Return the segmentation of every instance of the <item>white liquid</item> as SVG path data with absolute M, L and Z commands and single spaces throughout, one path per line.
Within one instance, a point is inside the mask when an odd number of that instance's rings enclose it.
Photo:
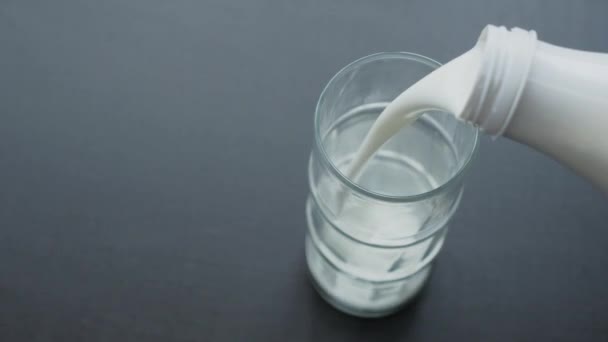
M 383 312 L 393 310 L 395 306 L 408 300 L 417 294 L 428 277 L 431 267 L 419 268 L 433 258 L 440 249 L 444 238 L 443 232 L 432 238 L 404 248 L 377 250 L 345 238 L 334 230 L 319 223 L 317 229 L 323 233 L 321 237 L 315 233 L 315 228 L 311 229 L 310 240 L 307 240 L 307 261 L 320 292 L 338 307 L 344 306 L 359 313 L 369 311 Z M 383 110 L 371 127 L 346 170 L 347 177 L 363 185 L 368 182 L 367 171 L 375 172 L 374 178 L 380 177 L 373 162 L 364 170 L 373 155 L 392 137 L 405 127 L 413 123 L 425 112 L 435 110 L 452 113 L 457 115 L 464 110 L 477 77 L 477 69 L 481 58 L 479 50 L 474 48 L 428 75 L 404 91 Z M 371 227 L 366 231 L 358 233 L 360 239 L 373 242 L 384 233 L 395 236 L 399 232 L 415 234 L 435 208 L 419 206 L 410 211 L 395 211 L 390 207 L 376 207 L 356 201 L 347 201 L 345 193 L 333 187 L 331 182 L 318 188 L 327 192 L 322 198 L 332 198 L 331 193 L 337 193 L 338 211 L 334 224 L 339 227 Z M 426 182 L 415 182 L 422 187 L 430 189 L 438 184 L 428 173 Z M 322 251 L 325 258 L 331 259 L 328 264 L 314 246 L 331 246 L 331 251 Z M 400 177 L 411 182 L 416 177 L 406 177 L 404 172 L 395 178 L 390 184 L 398 184 Z M 309 203 L 309 225 L 314 215 L 315 206 Z M 386 281 L 409 275 L 404 281 Z M 340 265 L 336 270 L 330 265 Z
M 309 227 L 309 239 L 306 246 L 308 267 L 319 290 L 334 305 L 363 316 L 384 315 L 416 295 L 428 278 L 431 267 L 429 263 L 441 249 L 447 226 L 425 240 L 416 233 L 435 224 L 426 225 L 432 216 L 437 223 L 450 214 L 440 207 L 442 201 L 423 201 L 411 206 L 394 206 L 359 200 L 355 197 L 345 196 L 344 187 L 329 174 L 320 174 L 311 189 L 318 201 L 311 198 L 307 204 L 307 220 Z M 368 161 L 358 178 L 358 184 L 367 189 L 390 196 L 424 193 L 439 186 L 450 171 L 458 168 L 458 157 L 452 140 L 441 133 L 445 127 L 441 122 L 444 113 L 435 113 L 421 118 L 398 134 Z M 356 152 L 351 144 L 361 142 L 379 115 L 386 107 L 386 102 L 360 106 L 350 111 L 346 120 L 341 120 L 329 130 L 324 139 L 324 145 L 331 151 L 345 145 L 351 146 L 332 155 L 336 167 L 344 173 L 348 171 Z M 397 248 L 374 247 L 369 244 L 380 246 L 390 245 Z M 336 216 L 326 216 L 326 212 L 335 212 Z M 345 234 L 334 227 L 344 229 Z
M 606 132 L 608 125 L 608 96 L 608 54 L 574 50 L 536 41 L 536 37 L 515 29 L 510 32 L 489 25 L 480 38 L 480 43 L 471 50 L 430 74 L 403 92 L 380 115 L 361 145 L 346 175 L 356 181 L 366 163 L 375 152 L 397 132 L 414 121 L 426 110 L 436 109 L 453 114 L 457 117 L 475 124 L 488 133 L 504 136 L 530 146 L 555 158 L 608 192 L 608 136 Z M 470 99 L 477 105 L 483 104 L 483 108 L 464 111 Z M 476 83 L 480 72 L 486 78 L 486 82 Z M 474 96 L 473 90 L 480 90 Z
M 477 74 L 482 52 L 478 47 L 473 49 L 434 71 L 407 89 L 385 108 L 371 128 L 357 152 L 347 174 L 349 178 L 356 181 L 366 163 L 381 146 L 404 127 L 412 123 L 427 110 L 439 110 L 459 115 L 464 109 L 477 78 Z
M 410 280 L 393 284 L 394 288 L 378 288 L 375 284 L 362 279 L 372 279 L 376 281 L 383 281 L 394 276 L 394 272 L 405 274 L 415 271 L 423 261 L 423 256 L 430 250 L 438 251 L 443 241 L 443 235 L 410 247 L 382 253 L 368 250 L 363 246 L 344 240 L 342 236 L 331 229 L 326 229 L 323 240 L 334 249 L 325 256 L 337 254 L 341 257 L 332 261 L 352 276 L 342 276 L 341 272 L 327 270 L 311 246 L 309 253 L 309 267 L 322 288 L 336 298 L 352 305 L 378 309 L 399 303 L 417 292 L 428 276 L 427 270 L 413 276 Z M 459 113 L 464 110 L 477 77 L 476 72 L 481 57 L 479 50 L 474 48 L 423 78 L 402 93 L 383 110 L 371 127 L 354 157 L 347 167 L 346 175 L 353 180 L 361 179 L 361 184 L 366 183 L 364 168 L 373 155 L 392 137 L 405 127 L 411 124 L 425 112 L 432 110 L 454 113 Z M 402 232 L 406 235 L 413 234 L 418 230 L 433 208 L 416 207 L 414 212 L 400 212 L 398 217 L 388 207 L 383 211 L 373 207 L 363 206 L 358 202 L 346 201 L 345 193 L 333 188 L 330 183 L 318 188 L 329 193 L 321 197 L 332 198 L 331 191 L 337 193 L 338 211 L 334 224 L 343 227 L 366 226 L 368 221 L 370 227 L 382 227 L 381 231 L 373 228 L 357 237 L 369 241 L 374 241 L 384 233 Z M 426 186 L 429 189 L 436 185 L 436 181 L 429 176 Z M 359 283 L 353 283 L 352 274 L 363 280 Z M 315 240 L 316 236 L 312 233 L 311 238 Z M 435 253 L 430 253 L 428 257 L 432 257 Z
M 349 309 L 363 312 L 367 310 L 380 312 L 393 310 L 395 306 L 406 301 L 418 293 L 429 275 L 430 267 L 419 269 L 421 265 L 431 260 L 440 249 L 444 238 L 443 232 L 435 237 L 404 248 L 377 250 L 345 238 L 333 229 L 327 228 L 320 222 L 310 230 L 310 238 L 307 242 L 307 259 L 318 288 L 339 307 L 345 304 Z M 369 169 L 363 170 L 371 158 L 386 142 L 403 128 L 411 124 L 425 112 L 433 109 L 457 114 L 464 110 L 477 77 L 476 72 L 481 56 L 477 49 L 473 49 L 431 73 L 403 92 L 383 110 L 371 127 L 355 155 L 346 168 L 346 176 L 362 184 L 369 182 L 366 171 L 375 172 L 374 178 L 378 178 L 378 170 L 374 170 L 373 162 L 369 163 Z M 356 201 L 346 201 L 345 193 L 332 187 L 332 181 L 318 188 L 326 193 L 322 198 L 331 199 L 333 193 L 337 194 L 338 212 L 333 223 L 340 227 L 369 227 L 368 231 L 356 232 L 358 238 L 372 242 L 386 234 L 396 236 L 401 232 L 405 235 L 414 234 L 419 230 L 434 208 L 419 206 L 410 211 L 395 211 L 390 207 L 376 207 Z M 340 265 L 337 269 L 331 268 L 314 246 L 331 246 L 331 251 L 324 251 L 324 257 L 330 259 L 332 265 Z M 416 186 L 431 189 L 437 182 L 427 173 L 426 182 L 416 182 Z M 309 202 L 309 224 L 313 221 L 315 206 Z M 404 174 L 395 177 L 391 184 L 396 184 Z M 405 275 L 410 275 L 405 280 L 387 281 L 391 279 L 399 279 Z M 315 234 L 315 228 L 322 232 L 322 237 Z M 403 177 L 412 181 L 418 177 Z

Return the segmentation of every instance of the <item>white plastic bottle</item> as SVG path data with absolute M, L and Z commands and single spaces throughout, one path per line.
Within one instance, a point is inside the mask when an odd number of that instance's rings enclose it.
M 532 147 L 557 159 L 608 192 L 608 54 L 580 51 L 556 46 L 536 40 L 536 32 L 515 28 L 510 31 L 503 27 L 489 26 L 483 32 L 475 49 L 480 51 L 476 69 L 476 78 L 468 92 L 469 96 L 462 111 L 456 114 L 462 119 L 476 124 L 485 132 L 496 136 L 502 135 Z

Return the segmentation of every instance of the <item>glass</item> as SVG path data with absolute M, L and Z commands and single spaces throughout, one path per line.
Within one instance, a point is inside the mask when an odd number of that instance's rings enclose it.
M 307 263 L 314 286 L 329 303 L 344 312 L 363 317 L 378 317 L 394 312 L 418 293 L 429 276 L 433 261 L 443 244 L 450 220 L 458 206 L 463 192 L 462 177 L 474 154 L 478 140 L 477 129 L 456 119 L 448 113 L 433 111 L 426 112 L 412 125 L 403 129 L 383 146 L 369 162 L 356 183 L 345 176 L 345 171 L 371 125 L 386 105 L 408 87 L 438 67 L 439 63 L 423 56 L 407 53 L 381 53 L 359 59 L 338 72 L 328 84 L 321 95 L 316 108 L 314 137 L 315 141 L 309 164 L 310 193 L 306 206 L 308 228 L 305 247 Z

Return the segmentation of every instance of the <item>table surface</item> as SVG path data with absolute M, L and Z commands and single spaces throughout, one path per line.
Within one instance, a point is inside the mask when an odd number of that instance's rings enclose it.
M 467 1 L 403 0 L 396 1 L 174 0 L 59 0 L 51 1 L 3 0 L 0 4 L 0 274 L 0 341 L 596 341 L 608 339 L 608 200 L 599 191 L 552 160 L 524 146 L 505 140 L 483 138 L 479 154 L 467 177 L 467 191 L 433 275 L 421 298 L 401 312 L 383 319 L 362 320 L 339 313 L 323 302 L 308 283 L 303 253 L 304 203 L 307 193 L 307 160 L 311 148 L 313 109 L 322 87 L 336 71 L 352 60 L 379 51 L 412 51 L 446 62 L 471 47 L 485 23 L 535 28 L 542 40 L 574 48 L 608 52 L 608 1 L 471 0 Z

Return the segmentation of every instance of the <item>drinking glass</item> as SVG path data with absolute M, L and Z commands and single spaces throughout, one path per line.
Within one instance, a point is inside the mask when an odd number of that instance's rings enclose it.
M 463 177 L 475 152 L 478 141 L 477 128 L 457 120 L 452 114 L 429 110 L 410 126 L 405 127 L 383 145 L 369 161 L 356 182 L 346 176 L 348 166 L 372 124 L 384 108 L 399 94 L 439 66 L 438 62 L 423 56 L 409 53 L 378 53 L 355 61 L 338 72 L 325 87 L 317 104 L 314 123 L 314 144 L 309 163 L 310 194 L 306 203 L 307 231 L 305 244 L 306 258 L 314 287 L 326 301 L 344 312 L 363 317 L 376 317 L 386 315 L 399 309 L 420 291 L 430 274 L 433 261 L 442 247 L 451 218 L 457 209 L 463 193 Z

